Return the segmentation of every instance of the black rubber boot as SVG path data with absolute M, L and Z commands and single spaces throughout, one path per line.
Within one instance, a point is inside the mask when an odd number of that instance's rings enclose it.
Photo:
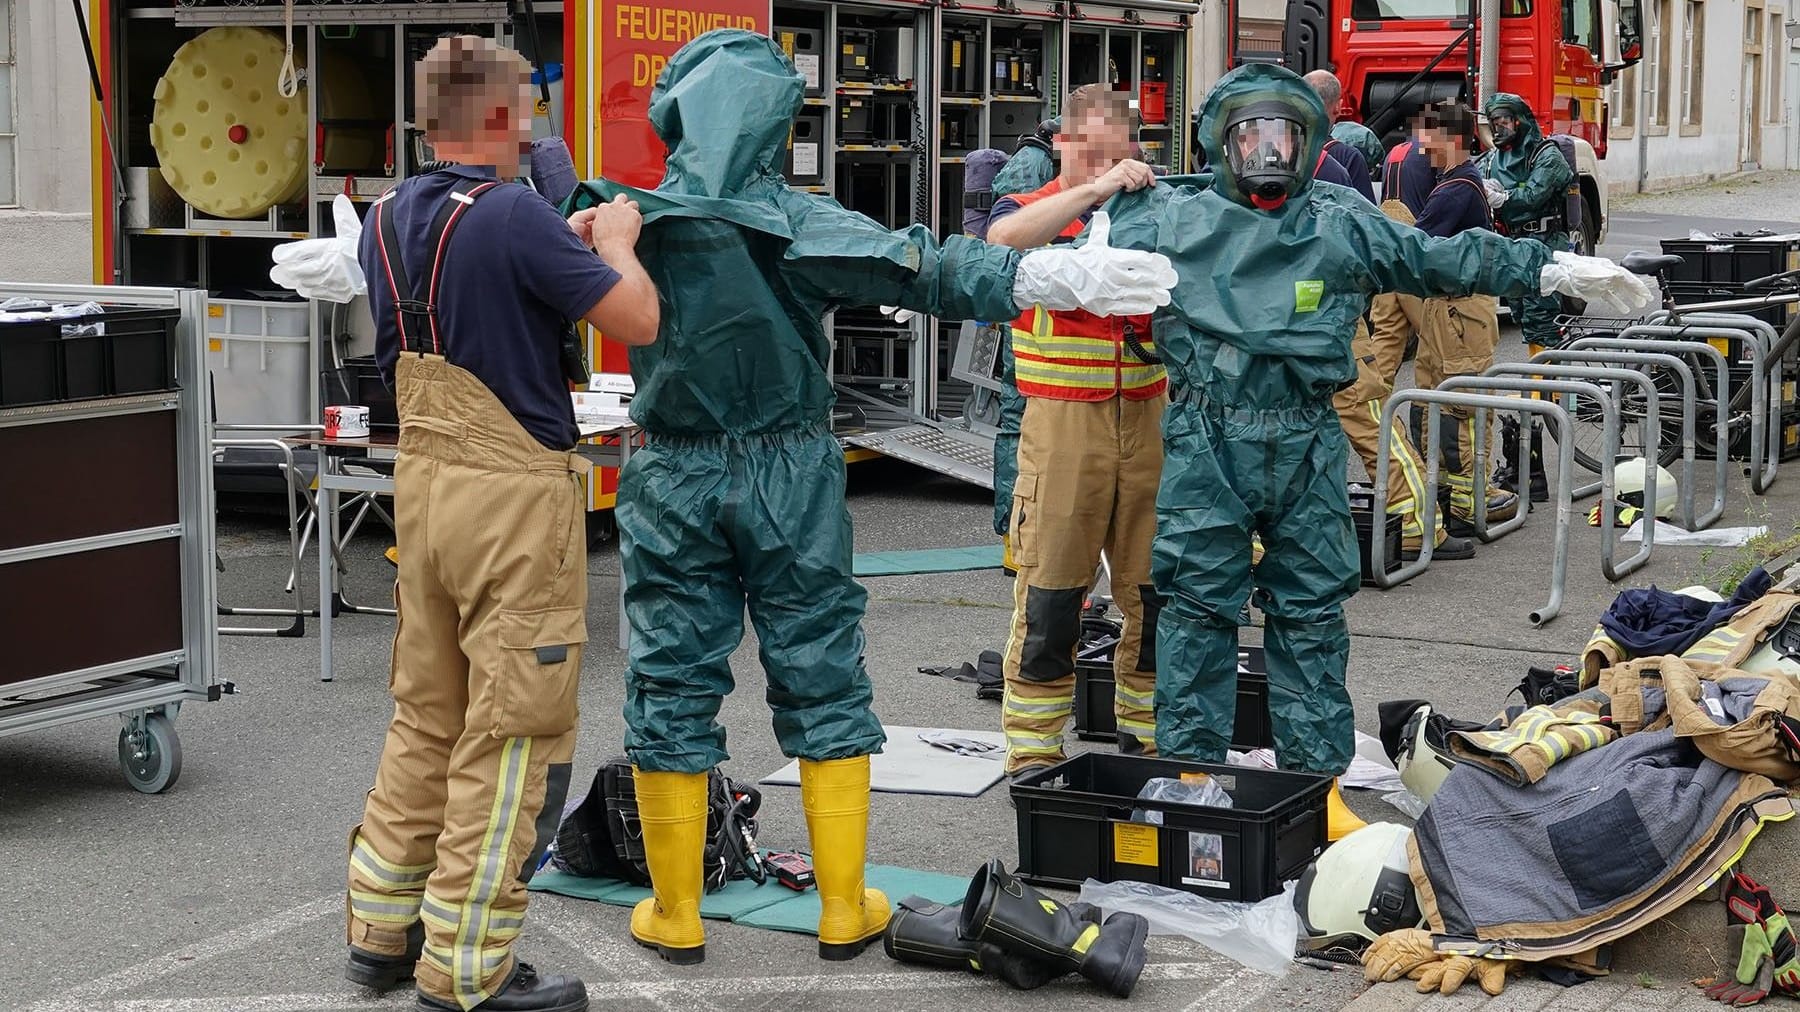
M 351 946 L 345 969 L 346 978 L 355 983 L 381 991 L 389 990 L 413 979 L 415 967 L 422 954 L 424 931 L 422 922 L 414 922 L 407 930 L 407 950 L 404 956 L 391 956 L 376 954 Z
M 992 944 L 965 940 L 959 934 L 961 909 L 912 896 L 900 901 L 884 935 L 884 949 L 890 958 L 906 963 L 969 971 L 988 975 L 1020 990 L 1033 990 L 1072 970 L 1062 961 L 1040 959 L 1034 955 L 1017 955 Z M 1080 921 L 1099 925 L 1101 910 L 1089 904 L 1073 903 L 1066 910 Z
M 1531 476 L 1530 482 L 1529 501 L 1533 503 L 1549 502 L 1546 465 L 1543 449 L 1543 426 L 1534 419 L 1531 425 L 1530 446 Z
M 1501 461 L 1494 474 L 1494 485 L 1511 492 L 1518 493 L 1520 461 L 1522 451 L 1521 424 L 1517 419 L 1508 417 L 1501 420 Z M 1529 451 L 1531 466 L 1531 478 L 1528 500 L 1532 503 L 1546 503 L 1549 497 L 1543 450 L 1542 426 L 1534 420 L 1530 423 Z
M 1005 952 L 1047 961 L 1063 972 L 1076 971 L 1115 997 L 1129 997 L 1144 968 L 1149 923 L 1140 915 L 1118 911 L 1100 925 L 1078 918 L 1073 912 L 1007 873 L 999 859 L 991 860 L 974 876 L 962 906 L 959 934 L 965 939 L 992 945 Z
M 589 1004 L 584 984 L 574 977 L 563 975 L 539 976 L 531 965 L 521 961 L 515 963 L 514 973 L 498 993 L 472 1008 L 469 1012 L 586 1012 Z M 454 1001 L 447 1001 L 419 992 L 417 1008 L 426 1012 L 462 1012 Z

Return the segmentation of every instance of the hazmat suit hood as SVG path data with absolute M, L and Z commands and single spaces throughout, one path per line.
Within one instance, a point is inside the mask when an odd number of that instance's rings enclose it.
M 1496 143 L 1488 161 L 1488 175 L 1510 188 L 1530 175 L 1530 162 L 1545 138 L 1530 106 L 1519 95 L 1501 92 L 1491 95 L 1483 105 L 1483 115 L 1491 119 L 1496 112 L 1504 111 L 1512 114 L 1518 120 L 1518 128 L 1513 137 L 1503 146 Z
M 1231 71 L 1214 86 L 1201 109 L 1199 124 L 1200 143 L 1212 174 L 1212 186 L 1235 203 L 1252 207 L 1251 197 L 1241 190 L 1235 159 L 1228 157 L 1227 133 L 1236 118 L 1258 109 L 1278 109 L 1302 127 L 1303 135 L 1299 156 L 1296 160 L 1297 182 L 1286 194 L 1287 201 L 1308 192 L 1328 135 L 1328 118 L 1320 98 L 1302 78 L 1281 67 L 1267 64 L 1249 64 Z
M 649 110 L 650 123 L 669 151 L 660 192 L 719 198 L 736 196 L 779 171 L 793 123 L 803 104 L 805 81 L 773 39 L 740 29 L 723 29 L 702 34 L 674 55 L 653 87 Z

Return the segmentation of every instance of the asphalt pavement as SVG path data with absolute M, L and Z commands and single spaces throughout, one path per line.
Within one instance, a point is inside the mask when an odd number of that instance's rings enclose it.
M 359 816 L 391 710 L 386 681 L 392 619 L 349 615 L 335 622 L 337 680 L 321 684 L 316 623 L 299 639 L 222 637 L 219 670 L 238 690 L 217 703 L 187 705 L 176 721 L 186 756 L 180 783 L 164 796 L 141 796 L 124 785 L 116 760 L 117 725 L 98 720 L 0 740 L 0 864 L 15 913 L 0 923 L 0 1007 L 38 1012 L 252 1012 L 403 1008 L 407 991 L 379 998 L 342 980 L 345 837 Z M 1482 548 L 1474 562 L 1442 562 L 1396 590 L 1360 592 L 1348 606 L 1353 639 L 1349 678 L 1359 729 L 1374 734 L 1376 705 L 1387 698 L 1426 698 L 1459 717 L 1488 718 L 1529 667 L 1574 659 L 1612 595 L 1624 586 L 1702 583 L 1730 554 L 1659 546 L 1648 566 L 1615 585 L 1600 576 L 1598 532 L 1584 524 L 1585 503 L 1570 530 L 1570 563 L 1559 617 L 1535 629 L 1526 616 L 1548 600 L 1555 506 L 1538 506 L 1522 531 Z M 820 963 L 811 938 L 709 922 L 706 963 L 673 969 L 630 943 L 626 909 L 534 893 L 520 953 L 542 969 L 583 975 L 598 1008 L 896 1010 L 952 1003 L 1001 1010 L 1120 1007 L 1074 977 L 1026 995 L 967 974 L 917 970 L 891 962 L 876 948 L 847 964 Z M 919 666 L 958 663 L 1004 644 L 1013 584 L 999 571 L 868 579 L 867 656 L 879 714 L 887 724 L 986 730 L 998 727 L 998 703 L 977 701 L 970 686 L 918 673 Z M 1366 990 L 1357 971 L 1296 968 L 1280 979 L 1259 974 L 1182 937 L 1158 937 L 1132 1005 L 1160 1009 L 1411 1008 L 1410 987 Z M 883 459 L 853 466 L 851 500 L 859 552 L 993 544 L 989 493 Z M 988 856 L 1017 860 L 1017 817 L 1003 784 L 974 799 L 876 794 L 869 860 L 967 876 Z M 609 543 L 590 554 L 590 641 L 584 663 L 577 782 L 621 749 L 623 655 L 616 649 L 617 552 Z M 221 522 L 222 596 L 239 605 L 283 603 L 285 534 L 268 518 L 230 515 Z M 785 765 L 771 733 L 752 631 L 732 660 L 740 684 L 720 715 L 729 732 L 727 774 L 755 781 Z M 1616 254 L 1695 227 L 1743 227 L 1718 209 L 1685 203 L 1668 217 L 1653 202 L 1619 208 L 1605 252 Z M 1755 500 L 1734 467 L 1723 524 L 1793 524 L 1800 511 L 1800 469 Z M 386 601 L 394 572 L 381 557 L 385 533 L 368 530 L 352 546 L 347 591 L 360 602 Z M 765 787 L 762 843 L 775 848 L 807 846 L 797 789 Z M 1686 1007 L 1687 994 L 1647 994 L 1618 982 L 1581 989 L 1587 1007 Z M 1375 795 L 1352 790 L 1349 803 L 1368 819 L 1405 820 Z M 1519 985 L 1506 1007 L 1568 1007 L 1556 994 Z M 1502 358 L 1523 357 L 1516 330 L 1502 337 Z M 1432 1009 L 1475 1005 L 1462 998 L 1423 1005 Z M 313 569 L 303 568 L 301 585 L 311 601 Z

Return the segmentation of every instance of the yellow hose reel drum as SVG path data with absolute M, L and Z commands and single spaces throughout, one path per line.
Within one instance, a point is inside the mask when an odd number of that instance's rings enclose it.
M 307 84 L 290 97 L 281 96 L 278 82 L 286 50 L 280 34 L 259 28 L 218 26 L 182 44 L 155 88 L 150 138 L 165 179 L 181 198 L 206 215 L 231 219 L 258 218 L 272 207 L 300 199 L 305 188 L 313 145 L 307 135 Z M 373 103 L 353 62 L 333 54 L 323 61 L 323 73 L 307 76 L 321 88 L 319 119 L 373 119 Z M 325 158 L 331 164 L 366 164 L 380 143 L 363 130 L 326 129 Z M 295 54 L 296 69 L 302 69 L 300 53 Z

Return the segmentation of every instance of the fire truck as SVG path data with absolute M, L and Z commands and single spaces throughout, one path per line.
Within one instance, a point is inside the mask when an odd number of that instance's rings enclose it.
M 1641 57 L 1641 11 L 1636 0 L 1228 0 L 1230 63 L 1278 62 L 1301 74 L 1322 67 L 1334 71 L 1345 86 L 1340 117 L 1363 122 L 1390 144 L 1403 138 L 1410 115 L 1429 102 L 1460 99 L 1476 105 L 1491 92 L 1519 94 L 1534 110 L 1544 131 L 1573 136 L 1585 222 L 1576 240 L 1582 252 L 1591 254 L 1606 232 L 1607 189 L 1599 166 L 1607 151 L 1608 108 L 1602 88 Z
M 855 0 L 87 0 L 99 98 L 93 118 L 94 275 L 99 283 L 195 287 L 209 291 L 209 382 L 217 422 L 269 428 L 319 422 L 324 405 L 380 403 L 368 306 L 299 299 L 270 282 L 271 251 L 283 242 L 334 234 L 334 203 L 345 194 L 361 216 L 381 194 L 429 160 L 428 144 L 413 122 L 413 64 L 446 32 L 492 36 L 519 50 L 534 66 L 538 133 L 565 139 L 579 174 L 653 188 L 662 176 L 664 149 L 647 122 L 650 93 L 664 64 L 686 41 L 711 28 L 743 27 L 775 37 L 807 82 L 782 171 L 792 186 L 832 197 L 891 228 L 925 222 L 941 237 L 961 233 L 963 161 L 978 148 L 1013 152 L 1076 83 L 1103 82 L 1129 93 L 1138 110 L 1138 141 L 1146 159 L 1176 172 L 1189 163 L 1190 26 L 1198 5 L 1180 0 Z M 898 455 L 982 484 L 989 482 L 997 352 L 980 329 L 922 317 L 899 324 L 876 310 L 843 310 L 827 321 L 834 342 L 835 424 L 849 460 Z M 219 489 L 282 488 L 271 462 L 243 449 L 220 465 Z M 627 373 L 626 349 L 589 334 L 589 361 L 596 374 Z M 590 509 L 609 511 L 618 475 L 605 469 L 590 483 Z M 611 516 L 590 517 L 589 533 L 605 536 Z

